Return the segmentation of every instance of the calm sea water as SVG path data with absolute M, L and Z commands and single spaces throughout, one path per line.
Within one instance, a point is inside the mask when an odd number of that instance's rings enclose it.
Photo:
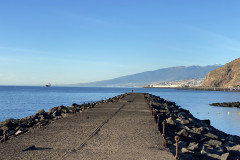
M 33 87 L 11 86 L 0 86 L 0 121 L 10 118 L 22 118 L 31 115 L 35 114 L 39 109 L 45 109 L 46 111 L 51 108 L 61 105 L 69 106 L 73 103 L 79 103 L 77 104 L 85 103 L 107 99 L 126 92 L 131 92 L 132 88 L 108 88 L 86 87 Z M 201 91 L 183 90 L 168 89 L 134 88 L 138 92 L 144 92 L 153 94 L 165 99 L 176 102 L 176 104 L 180 106 L 185 109 L 187 109 L 196 117 L 200 119 L 210 119 L 213 126 L 218 129 L 231 134 L 236 135 L 240 135 L 240 129 L 239 125 L 240 121 L 240 109 L 236 108 L 229 108 L 217 107 L 209 106 L 210 103 L 217 102 L 225 102 L 240 101 L 240 92 Z

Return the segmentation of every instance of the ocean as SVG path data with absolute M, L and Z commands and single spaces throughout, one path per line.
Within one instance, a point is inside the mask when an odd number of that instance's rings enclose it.
M 52 87 L 8 86 L 0 86 L 0 122 L 10 118 L 23 118 L 27 116 L 35 114 L 38 110 L 43 109 L 48 110 L 51 108 L 62 105 L 69 106 L 73 103 L 79 104 L 103 100 L 113 97 L 117 95 L 132 91 L 132 89 L 136 91 L 136 92 L 149 93 L 174 102 L 181 107 L 190 111 L 197 119 L 210 119 L 212 125 L 216 128 L 229 134 L 238 135 L 240 136 L 240 129 L 239 125 L 240 121 L 240 108 L 227 108 L 210 106 L 209 103 L 220 102 L 227 102 L 240 101 L 240 92 L 207 91 L 182 90 L 170 89 L 147 88 L 115 88 L 93 87 Z

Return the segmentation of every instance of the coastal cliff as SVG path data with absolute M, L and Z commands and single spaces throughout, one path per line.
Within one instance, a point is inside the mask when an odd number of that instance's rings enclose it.
M 229 63 L 226 64 L 222 67 L 216 69 L 208 73 L 206 77 L 204 82 L 203 87 L 217 87 L 228 88 L 233 87 L 235 88 L 240 86 L 240 58 L 238 58 Z

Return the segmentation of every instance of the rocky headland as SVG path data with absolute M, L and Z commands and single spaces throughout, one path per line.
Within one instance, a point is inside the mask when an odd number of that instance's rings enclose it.
M 160 132 L 165 135 L 166 145 L 170 148 L 171 152 L 175 155 L 176 147 L 176 143 L 175 138 L 176 134 L 180 138 L 179 145 L 179 155 L 180 159 L 188 160 L 194 160 L 192 159 L 201 160 L 215 160 L 219 159 L 224 160 L 236 160 L 240 159 L 240 137 L 232 135 L 227 134 L 217 129 L 210 125 L 210 120 L 200 120 L 196 118 L 187 110 L 183 109 L 178 106 L 173 102 L 168 101 L 154 95 L 146 94 L 145 96 L 146 100 L 149 104 L 151 110 Z M 165 132 L 163 133 L 163 124 L 166 123 L 164 128 Z
M 223 103 L 213 103 L 209 105 L 214 106 L 227 107 L 233 107 L 240 108 L 240 102 L 225 102 Z
M 239 71 L 240 65 L 240 58 L 238 58 L 229 63 L 226 64 L 222 67 L 216 69 L 208 73 L 206 77 L 204 82 L 203 87 L 212 87 L 229 88 L 239 88 L 240 86 L 240 69 Z

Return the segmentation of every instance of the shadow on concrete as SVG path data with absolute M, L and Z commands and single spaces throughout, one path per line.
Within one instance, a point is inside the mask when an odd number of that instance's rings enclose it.
M 49 148 L 37 147 L 35 145 L 31 145 L 33 146 L 30 146 L 27 148 L 23 150 L 23 152 L 28 151 L 41 150 L 50 150 L 53 148 Z

